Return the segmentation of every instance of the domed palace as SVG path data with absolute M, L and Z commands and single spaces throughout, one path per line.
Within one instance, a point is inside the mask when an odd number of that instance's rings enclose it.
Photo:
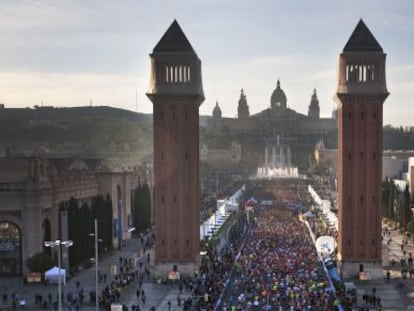
M 316 143 L 322 139 L 329 148 L 337 147 L 337 122 L 334 112 L 330 118 L 321 118 L 319 102 L 315 88 L 312 92 L 307 116 L 288 107 L 286 93 L 282 88 L 279 78 L 270 98 L 270 107 L 256 114 L 250 115 L 247 96 L 242 88 L 237 109 L 238 114 L 236 118 L 223 117 L 218 101 L 213 110 L 213 117 L 207 120 L 207 136 L 211 142 L 216 135 L 217 138 L 224 135 L 228 135 L 228 141 L 240 143 L 242 150 L 241 164 L 245 167 L 252 169 L 269 161 L 274 166 L 296 166 L 300 169 L 309 169 L 309 162 Z

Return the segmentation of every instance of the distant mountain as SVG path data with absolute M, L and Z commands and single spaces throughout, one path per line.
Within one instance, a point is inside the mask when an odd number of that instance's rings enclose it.
M 136 157 L 148 157 L 152 152 L 152 114 L 144 114 L 111 107 L 103 106 L 99 107 L 83 107 L 63 108 L 45 107 L 25 108 L 8 108 L 0 109 L 0 154 L 4 154 L 7 150 L 13 154 L 29 155 L 40 154 L 55 156 L 64 155 L 83 156 L 132 155 Z

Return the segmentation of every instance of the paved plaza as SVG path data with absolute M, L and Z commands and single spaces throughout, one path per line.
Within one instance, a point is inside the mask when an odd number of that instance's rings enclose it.
M 145 277 L 142 288 L 145 292 L 146 299 L 145 304 L 141 300 L 137 301 L 136 292 L 138 288 L 138 281 L 136 280 L 123 288 L 120 299 L 120 304 L 124 304 L 128 306 L 130 311 L 132 305 L 139 305 L 142 310 L 149 310 L 154 307 L 158 310 L 168 310 L 168 301 L 171 300 L 171 310 L 179 310 L 183 307 L 178 306 L 177 298 L 179 294 L 179 284 L 159 285 L 150 278 Z M 41 306 L 35 304 L 35 294 L 42 295 L 44 300 L 48 300 L 48 294 L 52 295 L 52 301 L 56 301 L 58 290 L 58 284 L 47 285 L 43 284 L 24 284 L 23 279 L 19 277 L 0 278 L 0 307 L 1 311 L 12 311 L 11 295 L 16 294 L 27 301 L 25 309 L 34 310 L 53 310 L 53 307 L 49 305 L 46 309 Z M 94 264 L 91 268 L 82 270 L 75 276 L 68 280 L 65 286 L 62 285 L 63 301 L 63 310 L 70 310 L 69 306 L 66 302 L 66 294 L 71 292 L 75 293 L 77 281 L 83 289 L 85 297 L 84 302 L 80 309 L 82 311 L 88 311 L 95 310 L 95 304 L 90 302 L 89 297 L 89 293 L 95 290 L 95 267 Z M 102 257 L 99 263 L 99 272 L 107 274 L 107 283 L 102 282 L 98 283 L 100 292 L 114 279 L 109 272 L 110 266 L 119 264 L 119 257 L 127 259 L 137 257 L 137 249 L 142 250 L 140 238 L 135 238 L 124 242 L 125 244 L 121 250 L 114 250 L 113 252 Z M 141 252 L 142 256 L 138 257 L 145 267 L 147 263 L 147 253 Z M 182 302 L 191 294 L 187 292 L 183 292 L 180 296 Z M 3 303 L 3 294 L 7 295 L 7 303 Z M 18 304 L 17 309 L 21 309 Z
M 394 311 L 411 310 L 411 305 L 414 305 L 414 275 L 411 279 L 408 273 L 406 279 L 402 278 L 401 270 L 405 267 L 401 266 L 401 258 L 404 258 L 404 249 L 406 260 L 410 253 L 414 254 L 414 243 L 396 230 L 389 229 L 383 240 L 384 248 L 389 255 L 388 261 L 384 259 L 384 281 L 365 281 L 351 280 L 355 283 L 357 290 L 357 301 L 358 308 L 364 307 L 370 310 L 378 310 L 364 303 L 363 295 L 372 293 L 373 288 L 375 288 L 376 296 L 380 297 L 384 310 Z M 192 295 L 184 290 L 180 295 L 178 284 L 161 285 L 156 283 L 153 279 L 145 277 L 142 288 L 145 292 L 146 298 L 145 305 L 140 298 L 139 301 L 135 294 L 139 283 L 135 281 L 123 289 L 119 303 L 127 305 L 130 311 L 132 305 L 139 305 L 141 310 L 148 310 L 152 307 L 161 311 L 173 311 L 182 310 L 184 300 Z M 14 292 L 27 301 L 26 309 L 33 310 L 44 310 L 43 307 L 35 305 L 35 294 L 41 294 L 45 300 L 50 293 L 55 301 L 57 294 L 57 285 L 32 284 L 24 284 L 22 278 L 18 277 L 1 278 L 0 289 L 0 295 L 7 294 L 8 298 L 7 304 L 0 303 L 1 311 L 13 310 L 11 304 L 11 296 Z M 142 250 L 140 239 L 136 238 L 125 242 L 124 247 L 102 257 L 99 264 L 101 273 L 107 273 L 107 283 L 99 282 L 99 292 L 114 279 L 108 272 L 110 266 L 119 263 L 119 258 L 133 258 L 137 256 L 137 249 Z M 95 305 L 89 301 L 89 293 L 95 289 L 95 266 L 81 271 L 76 276 L 72 277 L 62 289 L 63 293 L 75 292 L 77 282 L 83 287 L 85 295 L 85 302 L 79 310 L 90 311 L 95 309 Z M 142 256 L 138 259 L 146 266 L 147 254 L 141 251 Z M 66 304 L 64 296 L 64 310 L 69 310 L 69 306 Z M 385 278 L 388 270 L 390 274 L 390 279 Z M 179 295 L 181 302 L 179 307 L 177 299 Z M 54 310 L 50 305 L 47 310 Z M 403 241 L 408 240 L 407 246 Z M 168 303 L 170 300 L 170 309 Z
M 380 297 L 383 306 L 383 310 L 394 311 L 413 310 L 414 300 L 414 277 L 410 278 L 408 272 L 405 280 L 400 272 L 404 269 L 413 269 L 407 265 L 401 266 L 401 258 L 409 259 L 409 253 L 414 254 L 414 244 L 412 240 L 403 235 L 397 230 L 387 227 L 387 232 L 383 231 L 383 268 L 384 280 L 380 281 L 362 281 L 352 280 L 355 284 L 357 288 L 357 297 L 358 307 L 370 307 L 369 311 L 378 309 L 371 307 L 364 302 L 363 295 L 370 294 L 375 287 L 376 296 Z M 390 277 L 387 281 L 387 274 L 388 270 Z

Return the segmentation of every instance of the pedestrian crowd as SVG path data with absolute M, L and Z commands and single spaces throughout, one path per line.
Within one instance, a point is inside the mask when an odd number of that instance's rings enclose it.
M 103 311 L 111 311 L 111 304 L 120 302 L 121 298 L 121 293 L 131 284 L 137 284 L 138 286 L 136 293 L 138 300 L 141 299 L 143 306 L 145 306 L 146 298 L 145 292 L 142 288 L 144 279 L 150 279 L 150 271 L 148 267 L 150 258 L 148 253 L 144 260 L 140 260 L 136 265 L 131 258 L 127 258 L 119 257 L 119 274 L 115 275 L 115 279 L 106 286 L 99 297 L 99 308 Z M 154 243 L 154 236 L 152 233 L 148 238 L 141 237 L 141 245 L 144 255 L 146 250 L 150 249 Z M 132 311 L 141 311 L 139 304 L 131 306 Z M 129 309 L 124 304 L 123 309 Z
M 300 222 L 296 214 L 292 210 L 271 207 L 256 209 L 252 218 L 254 224 L 247 234 L 247 238 L 242 249 L 234 271 L 229 292 L 223 303 L 225 310 L 275 310 L 279 311 L 290 310 L 316 310 L 320 311 L 333 310 L 339 303 L 332 288 L 329 287 L 328 281 L 318 260 L 315 248 L 304 224 Z
M 228 238 L 229 240 L 227 245 L 221 249 L 216 247 L 210 241 L 207 247 L 207 254 L 201 258 L 201 264 L 198 272 L 196 276 L 196 280 L 194 284 L 190 281 L 184 283 L 186 289 L 190 290 L 195 297 L 202 297 L 201 302 L 202 309 L 212 310 L 222 294 L 226 285 L 226 281 L 229 279 L 235 258 L 241 246 L 243 239 L 243 233 L 247 228 L 246 218 L 241 213 L 234 223 L 230 230 Z

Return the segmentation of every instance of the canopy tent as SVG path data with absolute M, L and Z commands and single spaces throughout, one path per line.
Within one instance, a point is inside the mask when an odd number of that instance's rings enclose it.
M 66 284 L 66 270 L 62 268 L 60 268 L 60 271 L 59 271 L 59 267 L 53 266 L 55 267 L 53 267 L 45 272 L 45 282 L 49 284 L 55 283 L 55 284 L 59 282 L 59 272 L 60 272 L 60 279 L 63 284 Z
M 309 218 L 313 218 L 314 217 L 314 213 L 313 215 L 312 211 L 307 211 L 307 212 L 303 214 L 303 216 Z
M 335 249 L 335 239 L 334 237 L 325 235 L 326 236 L 321 236 L 317 238 L 315 243 L 317 248 L 317 251 L 321 252 L 322 254 L 329 255 L 333 253 Z

